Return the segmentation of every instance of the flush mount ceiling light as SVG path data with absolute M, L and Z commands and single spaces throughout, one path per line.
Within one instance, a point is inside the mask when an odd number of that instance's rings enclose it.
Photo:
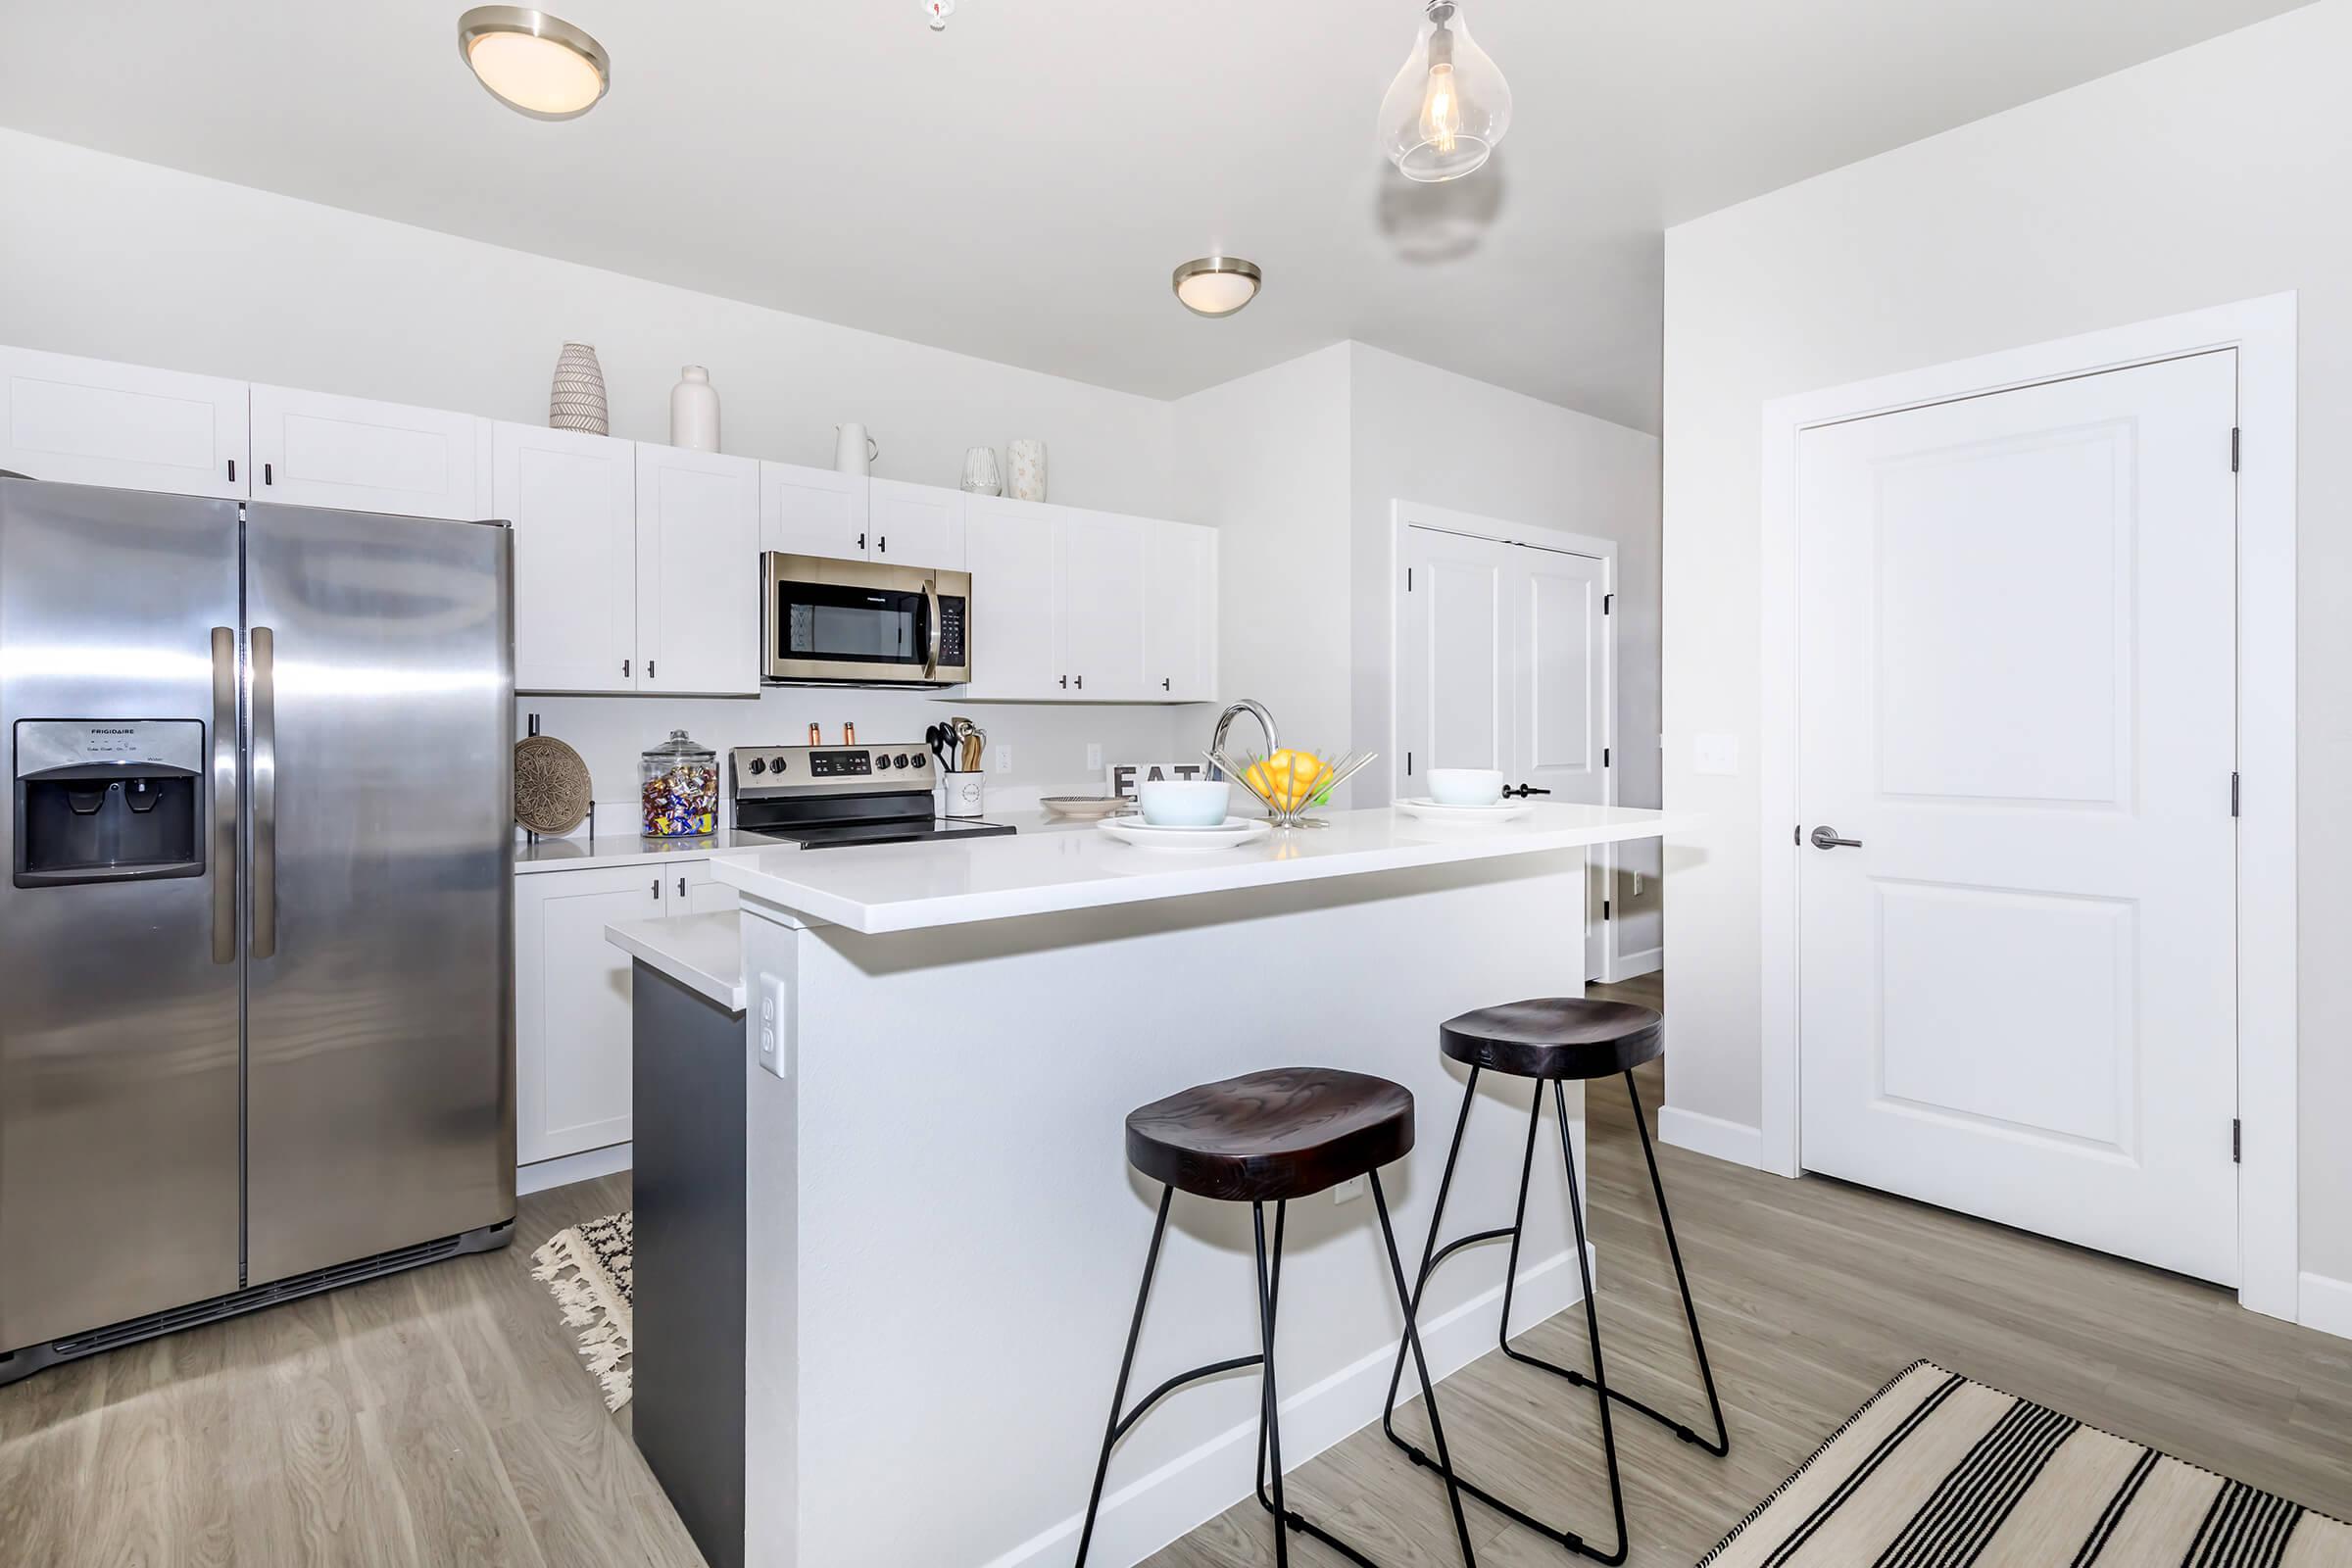
M 1432 0 L 1411 54 L 1385 96 L 1378 119 L 1383 151 L 1409 180 L 1439 182 L 1461 178 L 1482 167 L 1508 128 L 1512 106 L 1509 88 L 1494 61 L 1474 43 L 1453 0 Z
M 1188 310 L 1204 317 L 1219 318 L 1233 315 L 1251 302 L 1259 288 L 1263 277 L 1257 265 L 1236 258 L 1213 256 L 1190 261 L 1175 270 L 1172 281 L 1175 294 Z
M 593 36 L 561 19 L 530 8 L 497 5 L 471 8 L 459 19 L 461 54 L 486 90 L 517 112 L 542 120 L 564 121 L 585 113 L 603 98 L 610 85 L 610 58 Z

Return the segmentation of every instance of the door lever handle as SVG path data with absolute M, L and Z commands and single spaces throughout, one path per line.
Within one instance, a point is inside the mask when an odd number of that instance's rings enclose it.
M 1835 829 L 1827 826 L 1817 826 L 1809 836 L 1809 840 L 1816 849 L 1827 850 L 1841 847 L 1862 848 L 1862 840 L 1838 837 Z
M 1537 795 L 1549 795 L 1552 790 L 1522 784 L 1514 788 L 1506 788 L 1500 792 L 1504 798 L 1525 798 Z

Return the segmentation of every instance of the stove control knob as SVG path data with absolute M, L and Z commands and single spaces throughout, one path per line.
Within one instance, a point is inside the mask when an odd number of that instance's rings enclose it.
M 755 758 L 750 760 L 749 771 L 754 775 L 760 775 L 765 771 L 766 764 L 762 759 Z
M 903 768 L 913 765 L 912 760 L 906 754 L 900 754 L 896 759 L 897 765 Z
M 771 759 L 769 762 L 770 769 L 780 773 L 787 769 L 787 759 L 780 755 Z
M 888 769 L 892 764 L 892 758 L 886 754 L 875 754 L 875 766 L 879 769 Z
M 911 757 L 910 765 L 916 768 L 921 768 L 927 766 L 927 757 L 918 754 Z

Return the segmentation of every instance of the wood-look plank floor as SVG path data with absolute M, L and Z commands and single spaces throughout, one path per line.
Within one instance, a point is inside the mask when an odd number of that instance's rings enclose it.
M 526 1197 L 514 1246 L 74 1363 L 0 1391 L 0 1564 L 70 1568 L 496 1564 L 698 1568 L 702 1561 L 629 1441 L 626 1414 L 611 1417 L 529 1264 L 529 1249 L 558 1228 L 628 1205 L 625 1177 Z M 1830 1181 L 1770 1178 L 1662 1147 L 1659 1152 L 1733 1431 L 1733 1456 L 1717 1462 L 1636 1418 L 1618 1422 L 1638 1568 L 1686 1568 L 1893 1372 L 1919 1355 L 2343 1517 L 2352 1515 L 2352 1345 L 2244 1313 L 2225 1292 Z M 1613 1379 L 1663 1407 L 1700 1413 L 1680 1312 L 1623 1089 L 1595 1085 L 1588 1097 L 1602 1324 Z M 1440 1391 L 1464 1468 L 1589 1535 L 1609 1534 L 1591 1396 L 1492 1353 Z M 1457 1561 L 1438 1484 L 1388 1446 L 1374 1427 L 1297 1470 L 1291 1495 L 1392 1568 Z M 1151 1568 L 1238 1568 L 1274 1561 L 1263 1514 L 1246 1502 L 1153 1557 Z M 1511 1568 L 1567 1561 L 1554 1549 L 1474 1509 L 1481 1563 Z M 1523 1344 L 1574 1366 L 1585 1354 L 1579 1310 L 1533 1330 Z M 1294 1539 L 1299 1568 L 1338 1564 L 1337 1555 Z M 1617 993 L 1654 1002 L 1654 982 Z

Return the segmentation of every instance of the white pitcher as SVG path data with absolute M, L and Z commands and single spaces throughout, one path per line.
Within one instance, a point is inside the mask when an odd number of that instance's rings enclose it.
M 862 423 L 844 423 L 835 426 L 837 437 L 836 467 L 841 473 L 867 476 L 872 462 L 878 459 L 878 443 L 869 437 Z

